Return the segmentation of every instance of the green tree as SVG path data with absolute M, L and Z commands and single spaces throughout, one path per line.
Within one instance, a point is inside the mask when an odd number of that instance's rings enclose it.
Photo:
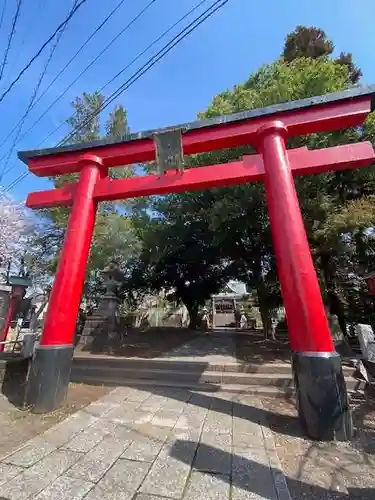
M 146 292 L 164 289 L 168 292 L 174 292 L 172 297 L 185 305 L 189 313 L 190 319 L 189 328 L 196 329 L 199 323 L 199 308 L 203 306 L 213 293 L 217 293 L 228 278 L 229 263 L 222 260 L 220 249 L 213 246 L 214 236 L 205 212 L 201 210 L 193 195 L 187 194 L 169 196 L 152 200 L 152 217 L 144 212 L 134 221 L 138 231 L 139 238 L 142 242 L 142 249 L 139 257 L 134 261 L 131 276 L 126 285 L 126 290 L 130 293 L 134 290 L 138 292 L 142 291 Z M 211 192 L 205 191 L 205 195 L 209 197 Z
M 332 55 L 335 47 L 332 41 L 328 39 L 326 33 L 322 30 L 315 27 L 309 27 L 298 25 L 294 31 L 288 34 L 285 40 L 282 56 L 286 62 L 290 62 L 298 58 L 310 58 L 315 59 Z M 360 69 L 354 64 L 352 54 L 341 52 L 338 58 L 335 60 L 337 64 L 346 66 L 349 78 L 352 84 L 356 84 L 360 80 L 362 73 Z
M 104 96 L 98 92 L 91 94 L 83 92 L 82 96 L 78 96 L 71 104 L 74 110 L 74 114 L 66 121 L 72 127 L 72 137 L 70 142 L 72 143 L 93 141 L 99 139 L 100 135 L 100 113 L 99 111 L 104 101 Z
M 334 45 L 332 41 L 328 39 L 326 33 L 322 30 L 315 27 L 309 27 L 298 25 L 294 31 L 288 34 L 286 38 L 282 55 L 285 61 L 290 62 L 299 57 L 313 58 L 314 59 L 324 56 L 331 55 L 334 50 Z
M 179 255 L 182 262 L 195 262 L 200 274 L 199 290 L 205 288 L 205 275 L 200 266 L 214 256 L 218 265 L 222 266 L 220 277 L 214 275 L 216 286 L 229 275 L 243 280 L 252 288 L 256 289 L 266 335 L 269 333 L 273 308 L 279 303 L 280 298 L 263 186 L 249 185 L 166 197 L 168 202 L 158 208 L 158 244 L 154 253 L 154 275 L 160 276 L 160 282 L 153 282 L 156 288 L 167 281 L 165 272 L 178 274 L 175 256 Z M 372 198 L 374 191 L 374 168 L 343 172 L 335 172 L 298 179 L 296 184 L 305 219 L 305 223 L 325 298 L 345 326 L 343 293 L 339 277 L 343 273 L 347 276 L 356 271 L 348 264 L 358 252 L 355 242 L 363 237 L 374 222 L 374 212 Z M 347 67 L 325 57 L 312 58 L 298 57 L 286 63 L 282 60 L 262 67 L 245 82 L 216 96 L 200 118 L 205 118 L 343 90 L 352 85 Z M 362 129 L 341 131 L 329 134 L 314 134 L 289 140 L 289 147 L 307 146 L 312 149 L 331 146 L 375 137 L 373 127 L 374 120 L 372 115 Z M 193 168 L 198 165 L 230 162 L 253 150 L 249 147 L 203 154 L 187 159 L 188 165 Z M 189 276 L 194 274 L 194 266 L 183 268 L 182 274 L 184 282 L 191 282 Z M 180 240 L 183 227 L 190 227 L 186 239 Z M 199 248 L 199 259 L 192 249 Z M 187 246 L 189 241 L 194 242 L 194 247 Z

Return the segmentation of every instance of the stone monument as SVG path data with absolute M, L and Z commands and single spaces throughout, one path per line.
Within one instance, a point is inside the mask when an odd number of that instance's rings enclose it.
M 109 265 L 104 268 L 103 272 L 106 291 L 104 295 L 100 300 L 96 311 L 90 316 L 86 316 L 85 324 L 80 339 L 80 343 L 91 348 L 93 350 L 101 351 L 109 348 L 111 343 L 117 338 L 119 331 L 119 305 L 121 301 L 121 285 L 124 280 L 124 275 L 116 262 L 112 261 Z
M 367 324 L 358 324 L 355 329 L 360 344 L 362 355 L 365 361 L 372 362 L 370 363 L 375 363 L 375 336 L 371 325 Z

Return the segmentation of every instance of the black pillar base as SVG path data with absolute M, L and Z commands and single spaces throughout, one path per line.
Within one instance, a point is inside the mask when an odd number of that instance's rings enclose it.
M 327 441 L 343 441 L 350 440 L 353 435 L 352 415 L 349 406 L 347 392 L 341 364 L 341 358 L 336 352 L 331 353 L 294 353 L 293 358 L 293 368 L 296 390 L 297 407 L 302 427 L 308 436 L 314 440 Z
M 47 413 L 55 410 L 64 402 L 68 388 L 74 347 L 70 345 L 62 346 L 38 346 L 35 351 L 30 367 L 28 377 L 26 395 L 26 403 L 33 413 Z

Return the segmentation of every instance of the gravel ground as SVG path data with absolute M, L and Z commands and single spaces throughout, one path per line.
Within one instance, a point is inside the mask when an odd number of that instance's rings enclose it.
M 262 398 L 261 402 L 267 413 L 267 419 L 270 427 L 274 432 L 278 455 L 284 472 L 288 479 L 288 484 L 293 500 L 301 499 L 314 500 L 342 499 L 349 500 L 374 500 L 375 496 L 375 399 L 365 401 L 357 400 L 352 401 L 353 414 L 356 433 L 352 443 L 325 443 L 315 442 L 303 437 L 297 418 L 294 402 L 282 399 Z
M 82 384 L 75 384 L 71 383 L 69 389 L 68 396 L 66 402 L 63 407 L 56 411 L 45 415 L 36 415 L 27 410 L 24 410 L 14 405 L 8 398 L 15 395 L 20 390 L 17 386 L 14 393 L 8 392 L 8 397 L 0 393 L 0 420 L 1 424 L 0 441 L 0 456 L 6 455 L 23 444 L 25 442 L 43 432 L 64 419 L 71 414 L 86 406 L 97 399 L 108 393 L 111 389 L 105 387 L 89 386 Z

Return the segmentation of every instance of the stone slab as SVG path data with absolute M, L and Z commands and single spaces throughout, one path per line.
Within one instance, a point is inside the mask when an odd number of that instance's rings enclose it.
M 0 486 L 9 481 L 15 477 L 19 474 L 24 471 L 24 468 L 10 464 L 2 463 L 0 463 Z
M 134 500 L 163 500 L 163 498 L 166 499 L 166 497 L 163 497 L 152 495 L 140 493 L 138 493 L 134 498 Z
M 232 467 L 232 500 L 278 500 L 278 496 L 275 488 L 272 474 L 266 450 L 257 448 L 258 449 L 250 448 L 246 449 L 238 448 L 233 448 Z
M 11 500 L 26 500 L 34 497 L 49 485 L 50 481 L 48 478 L 31 473 L 27 470 L 1 486 L 0 487 L 0 497 L 4 497 Z
M 68 472 L 67 475 L 80 479 L 86 480 L 94 483 L 98 482 L 101 478 L 115 462 L 125 450 L 129 443 L 123 443 L 111 437 L 105 437 L 102 441 L 81 458 Z
M 193 471 L 189 479 L 187 487 L 184 496 L 184 500 L 207 500 L 229 500 L 230 496 L 230 476 L 214 475 Z
M 159 453 L 164 444 L 164 440 L 155 439 L 139 435 L 134 440 L 121 456 L 121 458 L 143 462 L 148 462 L 152 463 L 155 459 Z
M 179 499 L 181 498 L 190 472 L 191 466 L 198 443 L 181 441 L 178 441 L 172 444 L 166 442 L 158 457 L 153 464 L 139 491 L 139 492 Z
M 75 435 L 71 440 L 64 444 L 64 448 L 69 449 L 73 451 L 86 453 L 96 445 L 107 435 L 107 431 L 103 426 L 97 425 L 95 426 L 93 425 Z
M 87 500 L 132 500 L 134 495 L 144 479 L 150 467 L 149 463 L 120 459 L 115 463 L 86 497 Z
M 58 449 L 50 454 L 46 457 L 35 464 L 26 471 L 33 474 L 37 476 L 43 476 L 44 478 L 48 478 L 51 482 L 61 475 L 78 461 L 83 455 L 79 453 L 69 450 Z
M 0 495 L 13 500 L 23 500 L 34 497 L 54 481 L 77 461 L 81 455 L 71 451 L 60 450 L 56 450 L 40 461 L 0 487 Z
M 84 480 L 70 477 L 65 475 L 61 476 L 49 486 L 43 490 L 40 494 L 35 497 L 34 500 L 79 500 L 86 498 L 86 494 L 94 487 L 94 484 Z
M 231 450 L 230 446 L 225 450 L 219 449 L 215 447 L 201 443 L 198 448 L 193 467 L 197 470 L 205 472 L 213 473 L 230 475 L 231 471 Z
M 45 440 L 42 435 L 37 437 L 31 440 L 24 446 L 17 451 L 5 458 L 3 462 L 23 467 L 29 467 L 33 465 L 56 449 L 56 446 Z
M 146 401 L 150 396 L 151 395 L 148 391 L 144 391 L 137 389 L 131 389 L 127 396 L 126 400 L 132 402 L 137 402 L 142 403 Z
M 100 397 L 100 402 L 104 403 L 115 404 L 121 404 L 127 399 L 129 395 L 133 390 L 133 389 L 126 387 L 117 387 L 117 388 L 113 390 L 101 398 Z
M 168 402 L 167 398 L 160 395 L 154 394 L 153 394 L 140 405 L 139 409 L 145 412 L 155 413 L 157 411 L 163 407 Z
M 43 433 L 43 439 L 47 442 L 56 447 L 62 446 L 80 432 L 93 424 L 97 421 L 97 417 L 85 412 L 86 411 L 82 410 L 70 416 L 66 419 Z
M 232 434 L 232 415 L 224 415 L 213 411 L 209 411 L 206 417 L 204 425 L 204 431 L 210 431 L 215 432 L 219 434 Z

